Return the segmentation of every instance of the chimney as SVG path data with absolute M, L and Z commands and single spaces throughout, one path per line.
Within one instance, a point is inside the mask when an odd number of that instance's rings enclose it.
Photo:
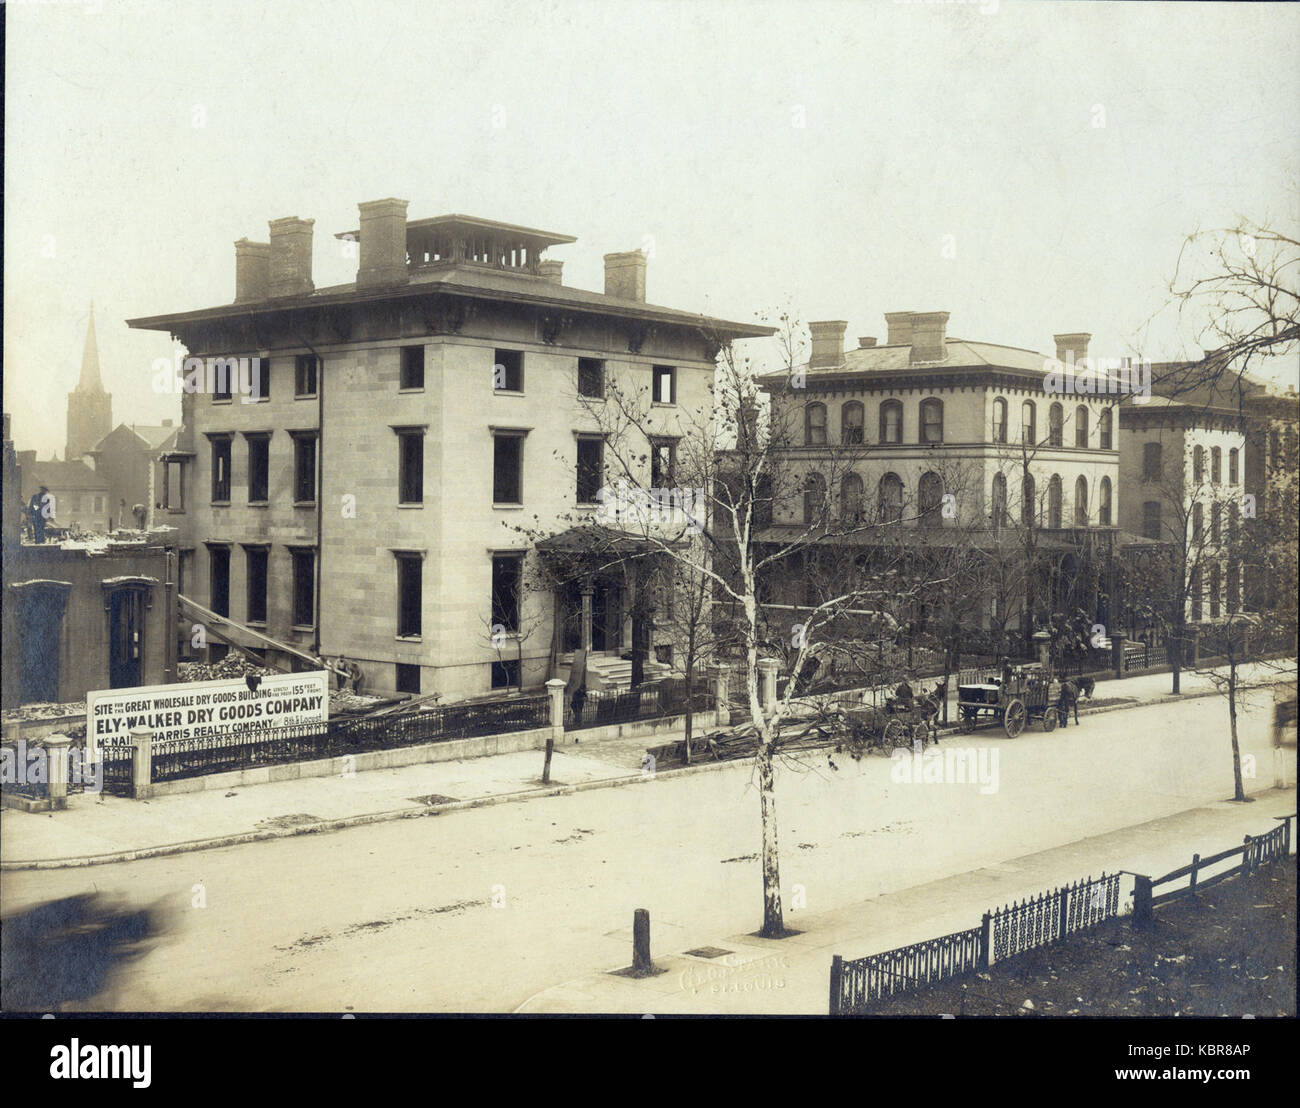
M 915 313 L 910 311 L 886 313 L 884 317 L 887 324 L 886 345 L 910 345 L 912 338 L 912 318 Z
M 360 227 L 359 267 L 356 282 L 358 289 L 405 284 L 408 280 L 406 233 L 406 216 L 408 201 L 394 198 L 359 203 Z
M 270 294 L 270 244 L 254 242 L 244 238 L 235 242 L 236 260 L 236 304 L 265 300 Z
M 910 362 L 915 363 L 944 361 L 947 357 L 946 340 L 946 325 L 949 318 L 949 312 L 929 312 L 925 313 L 913 313 L 911 317 L 912 332 Z
M 293 216 L 269 221 L 270 293 L 272 297 L 281 297 L 305 295 L 313 291 L 312 272 L 312 230 L 315 220 L 304 220 Z
M 1071 362 L 1078 363 L 1087 357 L 1091 335 L 1086 333 L 1055 334 L 1056 352 L 1056 359 L 1062 363 Z
M 809 368 L 836 368 L 844 363 L 844 336 L 848 321 L 838 320 L 809 322 L 812 346 Z
M 538 264 L 539 274 L 547 283 L 562 284 L 562 272 L 563 262 L 559 260 L 545 259 Z
M 874 348 L 877 344 L 877 338 L 873 336 L 858 337 L 859 349 L 867 349 Z
M 646 296 L 646 256 L 641 250 L 604 255 L 605 271 L 605 295 L 644 303 Z

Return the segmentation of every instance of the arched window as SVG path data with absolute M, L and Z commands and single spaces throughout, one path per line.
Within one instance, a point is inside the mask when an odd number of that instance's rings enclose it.
M 1198 564 L 1190 574 L 1189 589 L 1191 612 L 1190 618 L 1194 622 L 1200 622 L 1203 618 L 1203 585 L 1201 568 Z
M 1036 484 L 1032 474 L 1025 473 L 1023 481 L 1022 490 L 1022 522 L 1025 527 L 1032 527 L 1036 525 L 1038 516 L 1036 493 Z
M 1205 452 L 1202 446 L 1198 445 L 1194 448 L 1193 457 L 1193 483 L 1199 486 L 1204 480 Z
M 879 503 L 879 517 L 883 523 L 895 523 L 901 521 L 903 510 L 903 483 L 897 474 L 890 472 L 883 475 L 879 483 L 878 499 Z
M 1211 449 L 1211 472 L 1210 479 L 1213 484 L 1220 484 L 1222 477 L 1222 452 L 1220 447 L 1216 446 Z
M 858 401 L 848 401 L 841 408 L 841 439 L 843 444 L 862 444 L 864 440 L 864 411 L 863 404 Z
M 1221 540 L 1222 505 L 1218 502 L 1211 503 L 1211 541 L 1217 545 Z
M 943 443 L 943 405 L 941 400 L 932 397 L 924 400 L 920 406 L 920 442 L 927 444 Z
M 1229 452 L 1228 475 L 1228 480 L 1230 484 L 1235 485 L 1239 483 L 1239 454 L 1237 448 L 1232 448 Z
M 1089 521 L 1088 510 L 1088 488 L 1087 479 L 1081 474 L 1076 481 L 1074 497 L 1074 526 L 1086 529 Z
M 1063 406 L 1059 403 L 1053 403 L 1049 410 L 1049 446 L 1059 447 L 1063 445 Z
M 825 405 L 819 402 L 813 402 L 806 405 L 805 412 L 805 442 L 809 445 L 821 445 L 826 443 L 826 431 L 827 417 Z
M 943 497 L 943 483 L 939 475 L 933 472 L 927 472 L 920 477 L 918 489 L 918 506 L 921 526 L 941 526 L 942 522 L 940 511 Z
M 1215 619 L 1219 618 L 1221 614 L 1221 592 L 1222 586 L 1221 575 L 1222 571 L 1218 563 L 1213 563 L 1210 568 L 1209 577 L 1209 610 L 1210 618 Z
M 818 524 L 823 521 L 826 511 L 826 482 L 820 473 L 811 473 L 804 483 L 804 524 L 809 526 Z
M 1005 476 L 1001 473 L 994 474 L 992 489 L 992 508 L 991 515 L 992 525 L 996 528 L 1006 527 L 1007 521 L 1007 484 Z
M 1087 448 L 1089 444 L 1089 409 L 1085 406 L 1081 405 L 1076 408 L 1075 447 L 1080 448 Z
M 1022 405 L 1022 418 L 1021 441 L 1030 444 L 1037 443 L 1036 430 L 1036 407 L 1033 401 L 1025 400 Z
M 998 397 L 994 400 L 993 409 L 993 443 L 1004 444 L 1008 442 L 1008 405 L 1006 399 Z
M 901 402 L 897 400 L 886 400 L 881 405 L 879 415 L 879 441 L 883 444 L 901 444 L 903 440 L 903 408 Z
M 1192 540 L 1196 543 L 1201 543 L 1204 538 L 1204 517 L 1203 504 L 1198 502 L 1193 505 L 1192 518 Z
M 1062 525 L 1062 478 L 1055 474 L 1050 478 L 1048 493 L 1048 529 L 1060 529 Z
M 846 525 L 855 525 L 859 523 L 862 517 L 864 488 L 862 478 L 853 472 L 843 478 L 841 486 L 841 522 Z
M 1103 477 L 1100 486 L 1098 522 L 1102 526 L 1112 526 L 1112 485 L 1109 477 Z
M 1099 418 L 1099 449 L 1108 450 L 1113 449 L 1113 414 L 1111 408 L 1105 408 Z

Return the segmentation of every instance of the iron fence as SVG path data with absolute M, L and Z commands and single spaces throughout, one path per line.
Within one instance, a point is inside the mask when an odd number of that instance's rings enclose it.
M 832 967 L 831 1014 L 848 1014 L 861 1011 L 868 1003 L 914 988 L 962 976 L 984 965 L 981 948 L 983 929 L 976 927 L 967 930 L 847 962 L 835 956 Z
M 99 749 L 102 790 L 106 793 L 117 796 L 130 796 L 133 790 L 133 762 L 135 750 L 134 744 L 124 743 L 102 744 Z
M 17 743 L 6 742 L 0 745 L 0 765 L 4 765 L 0 785 L 5 793 L 31 799 L 45 799 L 49 796 L 44 760 L 37 764 L 31 763 L 30 752 L 40 749 L 37 744 L 25 744 L 21 748 Z
M 1119 874 L 1103 875 L 1095 881 L 1091 878 L 1013 904 L 986 915 L 991 931 L 991 962 L 996 962 L 1039 947 L 1063 940 L 1068 936 L 1119 914 Z
M 685 678 L 668 679 L 625 691 L 593 691 L 577 706 L 572 700 L 565 708 L 565 730 L 573 730 L 682 715 L 686 710 L 688 696 L 694 713 L 708 711 L 714 707 L 714 699 L 708 678 L 696 677 L 691 680 L 689 688 Z

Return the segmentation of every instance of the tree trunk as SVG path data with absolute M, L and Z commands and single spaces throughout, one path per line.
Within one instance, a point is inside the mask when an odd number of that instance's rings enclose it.
M 785 933 L 779 875 L 778 835 L 774 789 L 773 749 L 770 741 L 761 741 L 758 752 L 758 762 L 762 841 L 762 854 L 761 861 L 764 905 L 763 924 L 760 934 L 766 938 L 782 938 Z
M 1234 800 L 1240 802 L 1246 799 L 1243 784 L 1238 736 L 1236 695 L 1237 691 L 1237 665 L 1235 653 L 1230 646 L 1229 653 L 1228 702 L 1230 717 L 1230 731 L 1234 778 Z

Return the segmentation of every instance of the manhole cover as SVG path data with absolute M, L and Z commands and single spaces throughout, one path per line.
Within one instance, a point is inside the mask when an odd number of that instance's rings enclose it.
M 455 802 L 457 798 L 440 794 L 429 794 L 429 795 L 411 798 L 407 798 L 413 802 L 429 806 L 436 806 Z
M 712 946 L 707 946 L 690 950 L 685 952 L 686 955 L 707 959 L 715 959 L 733 953 L 732 951 Z

